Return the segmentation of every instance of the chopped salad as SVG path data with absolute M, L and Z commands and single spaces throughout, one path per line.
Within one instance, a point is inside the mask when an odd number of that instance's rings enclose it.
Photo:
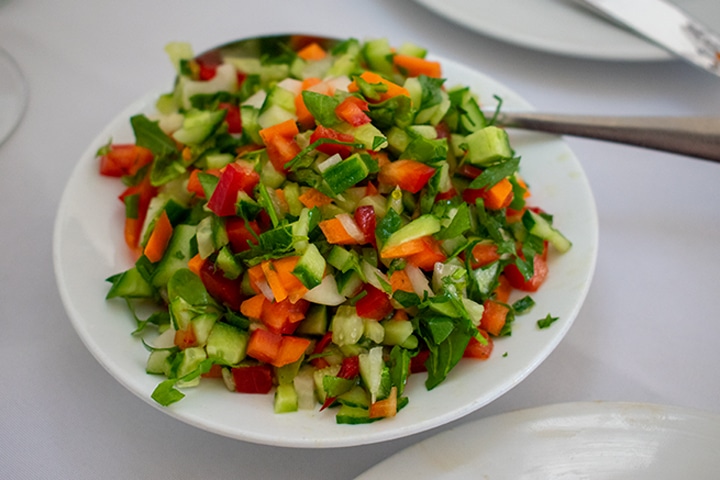
M 409 43 L 393 49 L 385 39 L 347 39 L 328 49 L 314 42 L 290 42 L 278 53 L 251 59 L 194 54 L 189 44 L 173 43 L 166 48 L 178 72 L 174 88 L 157 100 L 157 115 L 134 115 L 130 120 L 136 143 L 109 143 L 98 152 L 101 175 L 121 178 L 126 187 L 120 198 L 125 210 L 124 241 L 138 258 L 132 267 L 109 278 L 108 299 L 125 299 L 138 325 L 134 332 L 149 351 L 146 372 L 164 377 L 151 396 L 164 407 L 182 399 L 189 388 L 204 382 L 222 382 L 233 392 L 263 394 L 274 392 L 274 411 L 280 413 L 312 408 L 334 412 L 337 423 L 366 423 L 396 415 L 409 401 L 404 392 L 409 376 L 423 372 L 426 389 L 438 387 L 460 361 L 481 361 L 492 356 L 494 338 L 510 334 L 515 317 L 533 307 L 532 296 L 548 275 L 547 249 L 564 252 L 572 245 L 552 224 L 552 216 L 530 203 L 530 189 L 519 173 L 520 163 L 504 130 L 480 110 L 478 97 L 466 86 L 445 85 L 441 63 L 427 58 L 425 50 Z M 141 319 L 138 306 L 147 303 L 160 307 Z M 524 292 L 519 300 L 509 304 L 512 290 Z

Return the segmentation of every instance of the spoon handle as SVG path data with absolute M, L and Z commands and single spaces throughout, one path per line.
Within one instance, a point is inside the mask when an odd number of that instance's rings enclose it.
M 495 123 L 501 126 L 610 141 L 686 155 L 720 163 L 720 118 L 706 117 L 616 117 L 555 115 L 528 113 L 500 112 Z

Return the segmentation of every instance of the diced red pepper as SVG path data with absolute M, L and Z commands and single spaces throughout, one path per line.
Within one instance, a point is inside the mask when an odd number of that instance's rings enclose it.
M 421 162 L 405 159 L 400 159 L 386 164 L 381 167 L 378 176 L 379 182 L 387 185 L 398 186 L 402 189 L 411 193 L 417 193 L 424 187 L 435 172 L 435 168 L 429 166 Z
M 359 356 L 344 357 L 340 369 L 337 376 L 344 379 L 353 379 L 359 375 Z
M 332 129 L 320 125 L 319 124 L 310 137 L 310 143 L 313 143 L 321 139 L 330 139 L 350 143 L 354 142 L 354 136 L 349 134 L 342 133 Z M 325 143 L 316 147 L 317 150 L 328 155 L 339 154 L 342 158 L 346 158 L 351 154 L 352 150 L 350 146 L 331 143 Z
M 127 188 L 118 198 L 124 203 L 129 196 L 137 195 L 137 207 L 135 216 L 130 216 L 126 215 L 124 230 L 124 236 L 126 243 L 131 250 L 135 250 L 139 247 L 140 237 L 150 201 L 156 194 L 157 188 L 152 186 L 150 182 L 149 175 L 146 175 L 144 179 L 138 184 Z
M 241 278 L 235 279 L 230 279 L 224 276 L 222 270 L 216 268 L 213 262 L 205 261 L 200 268 L 200 277 L 208 292 L 212 297 L 238 311 L 245 297 L 242 292 Z
M 217 106 L 221 109 L 226 110 L 226 115 L 224 120 L 228 127 L 228 133 L 235 134 L 242 134 L 242 125 L 240 113 L 240 110 L 238 106 L 230 103 L 221 103 Z
M 361 317 L 376 320 L 381 320 L 391 313 L 394 309 L 388 295 L 383 291 L 367 283 L 364 288 L 366 294 L 355 303 L 357 315 Z
M 273 386 L 272 373 L 272 368 L 267 365 L 259 365 L 255 366 L 250 366 L 233 368 L 232 373 L 235 384 L 235 390 L 240 393 L 261 394 L 266 394 L 270 392 Z
M 251 245 L 257 245 L 258 241 L 256 236 L 262 232 L 256 220 L 248 221 L 239 217 L 228 217 L 225 224 L 227 234 L 234 253 L 239 253 L 250 249 Z
M 410 367 L 410 372 L 415 373 L 426 372 L 427 368 L 425 364 L 428 358 L 430 353 L 428 349 L 425 349 L 418 352 L 415 356 L 411 358 Z
M 154 158 L 153 154 L 149 149 L 133 144 L 112 144 L 109 148 L 108 152 L 100 157 L 100 173 L 105 176 L 118 177 L 128 175 L 133 176 L 143 167 L 151 162 Z
M 377 223 L 374 207 L 371 205 L 364 205 L 357 207 L 354 213 L 354 219 L 358 227 L 365 237 L 365 243 L 369 243 L 376 247 L 376 238 L 375 234 L 376 226 L 376 221 Z
M 259 175 L 250 167 L 236 163 L 231 163 L 225 167 L 220 177 L 217 185 L 210 199 L 208 200 L 207 207 L 212 211 L 219 216 L 228 216 L 236 214 L 236 205 L 238 193 L 242 190 L 250 196 L 260 179 Z

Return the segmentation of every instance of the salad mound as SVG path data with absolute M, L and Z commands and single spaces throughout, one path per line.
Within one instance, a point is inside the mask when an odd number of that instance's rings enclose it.
M 468 86 L 446 86 L 440 63 L 426 58 L 426 50 L 408 43 L 394 50 L 385 39 L 347 39 L 327 48 L 312 42 L 291 41 L 272 53 L 250 58 L 210 55 L 194 56 L 189 44 L 173 43 L 166 48 L 178 72 L 173 90 L 157 100 L 157 114 L 130 118 L 135 144 L 109 143 L 98 152 L 101 175 L 119 177 L 127 187 L 120 197 L 125 209 L 124 242 L 138 256 L 132 267 L 109 278 L 108 299 L 125 299 L 138 326 L 134 332 L 149 351 L 146 373 L 164 376 L 151 397 L 165 407 L 183 398 L 188 387 L 220 380 L 233 392 L 266 394 L 274 391 L 274 411 L 280 413 L 308 409 L 333 410 L 338 423 L 366 423 L 395 415 L 408 401 L 405 389 L 409 376 L 423 372 L 426 389 L 438 387 L 460 361 L 484 360 L 492 355 L 494 338 L 510 334 L 515 317 L 533 307 L 531 296 L 548 276 L 548 249 L 564 252 L 572 245 L 552 224 L 552 217 L 530 202 L 530 189 L 519 173 L 520 160 L 511 147 L 507 133 L 481 111 L 478 98 Z M 142 319 L 137 312 L 144 303 L 156 308 Z M 550 315 L 539 326 L 551 324 Z

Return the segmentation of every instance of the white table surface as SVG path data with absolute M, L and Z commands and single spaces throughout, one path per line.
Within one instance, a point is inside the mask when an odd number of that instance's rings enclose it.
M 104 125 L 125 106 L 149 90 L 168 87 L 174 75 L 162 49 L 171 40 L 190 41 L 197 50 L 238 37 L 296 31 L 362 38 L 387 37 L 395 46 L 407 40 L 424 45 L 434 53 L 469 64 L 510 86 L 540 110 L 570 113 L 654 115 L 714 115 L 720 113 L 720 80 L 678 61 L 639 63 L 605 62 L 557 56 L 507 45 L 464 29 L 438 17 L 411 0 L 316 1 L 245 0 L 102 1 L 0 0 L 0 44 L 16 58 L 27 78 L 31 92 L 29 108 L 19 128 L 0 149 L 0 425 L 0 479 L 275 478 L 351 478 L 402 449 L 454 425 L 507 411 L 561 402 L 591 400 L 648 402 L 675 405 L 720 413 L 720 295 L 720 165 L 681 156 L 582 139 L 567 140 L 580 159 L 594 191 L 600 221 L 600 247 L 596 272 L 587 300 L 569 334 L 549 358 L 521 384 L 486 407 L 448 426 L 399 440 L 353 448 L 320 450 L 276 448 L 246 443 L 202 431 L 163 414 L 122 387 L 91 356 L 74 331 L 60 301 L 53 272 L 51 247 L 53 223 L 61 193 L 77 159 Z

